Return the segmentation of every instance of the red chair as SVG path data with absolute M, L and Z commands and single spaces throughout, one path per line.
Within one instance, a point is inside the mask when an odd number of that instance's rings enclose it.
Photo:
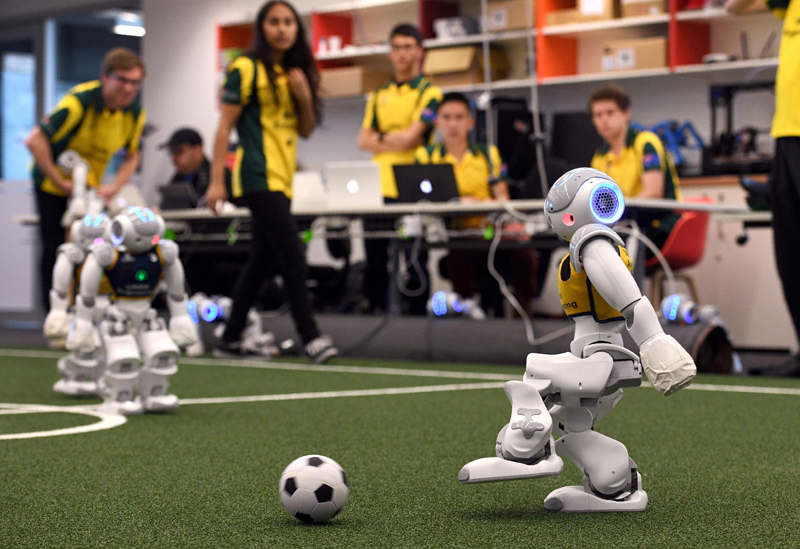
M 685 211 L 678 220 L 669 235 L 661 250 L 676 278 L 685 282 L 695 303 L 699 303 L 699 298 L 693 281 L 689 275 L 679 275 L 676 271 L 693 266 L 703 258 L 710 213 L 699 211 Z M 652 257 L 646 261 L 645 265 L 648 276 L 653 276 L 653 305 L 658 307 L 663 296 L 666 277 L 657 257 Z M 692 197 L 684 199 L 684 202 L 691 203 L 710 204 L 714 202 L 710 197 Z

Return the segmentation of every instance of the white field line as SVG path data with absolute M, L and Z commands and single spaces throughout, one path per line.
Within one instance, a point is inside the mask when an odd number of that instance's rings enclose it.
M 505 381 L 520 377 L 503 374 L 430 370 L 403 369 L 397 368 L 381 368 L 346 366 L 332 366 L 264 361 L 226 360 L 218 359 L 182 358 L 180 363 L 193 365 L 235 367 L 291 371 L 307 371 L 386 375 L 450 378 L 461 379 L 475 379 Z M 785 388 L 736 385 L 692 384 L 686 389 L 710 391 L 758 394 L 768 394 L 800 396 L 800 388 Z M 64 356 L 64 352 L 52 351 L 0 349 L 0 356 L 27 358 L 51 358 L 56 359 Z M 643 382 L 642 387 L 652 387 L 649 383 Z
M 0 440 L 14 440 L 56 436 L 77 434 L 109 429 L 125 424 L 128 418 L 118 414 L 100 412 L 87 406 L 75 407 L 32 405 L 0 404 L 0 414 L 56 413 L 69 413 L 93 416 L 99 418 L 99 422 L 81 426 L 44 431 L 0 435 Z

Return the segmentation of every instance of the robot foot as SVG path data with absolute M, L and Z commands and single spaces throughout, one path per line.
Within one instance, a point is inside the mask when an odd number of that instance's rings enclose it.
M 648 504 L 648 497 L 645 491 L 640 489 L 619 498 L 607 499 L 599 497 L 593 493 L 586 491 L 583 486 L 569 486 L 555 490 L 548 495 L 544 502 L 544 506 L 548 511 L 581 513 L 588 512 L 625 512 L 644 511 Z
M 179 406 L 179 400 L 177 396 L 173 394 L 169 394 L 165 395 L 148 397 L 147 399 L 142 399 L 138 396 L 135 400 L 136 403 L 141 405 L 143 411 L 147 413 L 154 412 L 171 412 L 177 410 Z
M 467 464 L 459 471 L 458 480 L 463 484 L 472 483 L 514 480 L 543 477 L 557 476 L 563 472 L 563 462 L 561 458 L 553 452 L 549 457 L 531 465 L 521 463 L 496 457 L 478 459 Z
M 96 381 L 80 381 L 65 379 L 59 379 L 53 386 L 53 391 L 70 396 L 99 396 L 99 390 Z
M 134 401 L 121 401 L 107 400 L 98 406 L 97 411 L 108 413 L 113 413 L 126 416 L 141 415 L 144 411 L 141 403 Z

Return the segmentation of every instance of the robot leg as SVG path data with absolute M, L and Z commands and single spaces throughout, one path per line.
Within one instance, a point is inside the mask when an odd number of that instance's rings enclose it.
M 109 316 L 101 323 L 100 330 L 106 357 L 105 371 L 97 383 L 104 402 L 98 410 L 125 415 L 137 415 L 143 412 L 141 405 L 133 400 L 136 381 L 140 371 L 141 359 L 136 340 L 130 332 L 128 320 L 116 311 L 109 310 Z
M 164 412 L 177 410 L 179 404 L 178 397 L 167 392 L 169 385 L 170 377 L 178 371 L 177 362 L 180 355 L 180 350 L 171 338 L 165 323 L 163 319 L 157 318 L 153 309 L 139 331 L 138 341 L 144 357 L 144 366 L 138 378 L 137 389 L 138 395 L 137 399 L 145 412 Z
M 102 350 L 98 349 L 90 354 L 83 354 L 76 351 L 72 352 L 58 360 L 57 367 L 61 378 L 53 386 L 53 391 L 72 396 L 99 396 L 97 381 L 102 374 Z
M 552 511 L 577 512 L 643 511 L 647 507 L 648 497 L 645 491 L 641 489 L 641 477 L 634 462 L 629 458 L 627 450 L 622 443 L 592 430 L 569 433 L 560 438 L 556 444 L 559 453 L 574 462 L 584 473 L 584 486 L 570 486 L 557 489 L 548 495 L 544 503 L 545 508 Z
M 500 431 L 496 444 L 496 452 L 498 457 L 478 459 L 467 464 L 460 470 L 458 477 L 460 482 L 467 483 L 524 479 L 559 475 L 563 470 L 563 460 L 556 454 L 552 435 L 552 420 L 539 392 L 546 390 L 549 385 L 549 381 L 527 380 L 523 382 L 511 381 L 505 384 L 505 391 L 512 405 L 511 421 Z

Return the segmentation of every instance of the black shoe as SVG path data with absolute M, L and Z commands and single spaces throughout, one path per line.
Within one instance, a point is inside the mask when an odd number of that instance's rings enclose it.
M 330 358 L 339 354 L 338 350 L 329 336 L 322 335 L 309 342 L 305 347 L 306 354 L 314 363 L 321 364 L 328 360 Z
M 241 341 L 231 342 L 220 341 L 219 343 L 212 351 L 213 356 L 220 358 L 247 359 L 257 359 L 266 360 L 270 359 L 273 355 L 263 351 L 262 349 L 242 345 Z

